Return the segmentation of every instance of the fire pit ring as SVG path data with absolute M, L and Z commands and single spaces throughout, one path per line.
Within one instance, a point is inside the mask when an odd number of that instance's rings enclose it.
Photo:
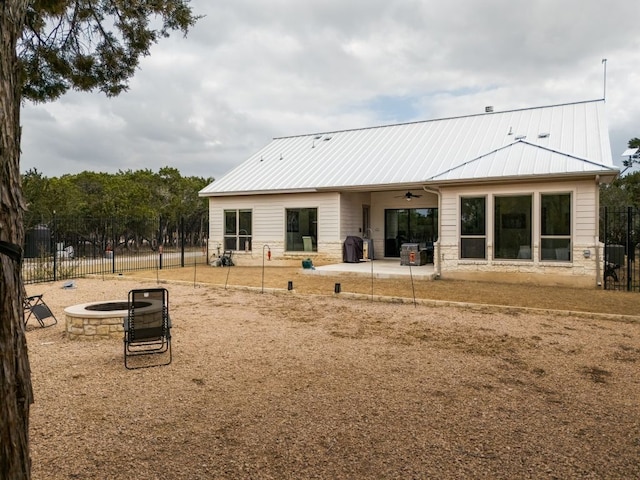
M 66 330 L 68 338 L 72 340 L 82 339 L 91 340 L 99 340 L 113 338 L 123 339 L 123 319 L 128 315 L 128 300 L 113 300 L 80 304 L 71 306 L 64 309 L 66 320 Z M 135 308 L 143 313 L 145 310 L 152 311 L 162 308 L 161 302 L 151 300 L 136 302 Z

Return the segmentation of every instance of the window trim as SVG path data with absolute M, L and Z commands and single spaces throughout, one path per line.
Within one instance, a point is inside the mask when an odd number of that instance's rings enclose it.
M 319 222 L 320 208 L 316 206 L 292 207 L 288 206 L 284 208 L 284 246 L 285 252 L 295 254 L 301 254 L 318 253 L 318 242 L 319 230 L 318 226 Z M 289 234 L 299 234 L 300 232 L 299 215 L 302 210 L 315 210 L 315 235 L 299 235 L 302 239 L 302 250 L 291 250 L 289 243 Z M 298 212 L 297 225 L 295 226 L 290 225 L 290 221 L 289 214 L 290 211 L 294 211 Z M 305 250 L 304 247 L 305 243 L 304 237 L 311 237 L 311 250 Z
M 223 209 L 223 251 L 246 252 L 251 252 L 253 243 L 252 241 L 253 219 L 253 210 L 249 208 L 250 209 Z M 245 234 L 239 233 L 246 229 L 240 229 L 240 213 L 250 213 L 250 220 L 251 224 L 250 229 L 252 231 Z M 226 232 L 227 222 L 227 213 L 231 213 L 235 214 L 235 221 L 234 232 L 229 234 Z M 234 238 L 235 248 L 231 249 L 227 248 L 227 240 L 230 240 Z
M 458 233 L 459 243 L 458 254 L 459 260 L 470 261 L 488 261 L 489 217 L 486 215 L 489 208 L 489 195 L 470 195 L 458 195 L 458 210 L 459 224 Z M 463 234 L 462 231 L 463 224 L 462 219 L 462 201 L 465 199 L 480 199 L 484 200 L 484 210 L 483 214 L 484 218 L 484 234 Z M 462 254 L 463 246 L 462 248 L 463 239 L 483 239 L 484 241 L 483 257 L 464 257 Z
M 496 262 L 534 262 L 534 248 L 536 236 L 536 197 L 535 192 L 527 191 L 522 192 L 508 192 L 493 194 L 492 198 L 493 202 L 491 215 L 493 220 L 492 237 L 493 251 L 492 256 L 492 260 Z M 499 198 L 530 198 L 529 219 L 529 228 L 530 234 L 529 241 L 529 245 L 518 245 L 519 249 L 515 257 L 497 257 L 498 248 L 496 230 L 498 225 L 503 225 L 504 220 L 502 216 L 511 214 L 501 214 L 501 218 L 496 218 L 496 210 Z M 529 247 L 529 258 L 520 258 L 521 246 L 525 246 Z M 518 223 L 519 219 L 513 216 L 511 220 Z
M 574 227 L 573 223 L 575 218 L 574 207 L 574 192 L 570 191 L 553 191 L 549 192 L 539 192 L 539 213 L 538 217 L 539 223 L 539 245 L 540 245 L 538 257 L 540 262 L 552 262 L 573 263 L 573 257 Z M 547 235 L 543 234 L 543 196 L 569 196 L 569 223 L 568 221 L 569 234 L 559 235 Z M 543 259 L 543 240 L 568 240 L 568 259 L 563 259 L 554 258 L 552 259 Z

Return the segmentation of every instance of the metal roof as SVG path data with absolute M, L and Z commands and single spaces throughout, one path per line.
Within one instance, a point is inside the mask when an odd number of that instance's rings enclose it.
M 507 111 L 367 128 L 276 138 L 237 167 L 202 190 L 199 194 L 206 196 L 241 194 L 353 189 L 357 188 L 386 189 L 414 184 L 460 181 L 474 181 L 513 176 L 578 175 L 604 173 L 615 175 L 619 170 L 613 165 L 603 100 L 592 101 Z

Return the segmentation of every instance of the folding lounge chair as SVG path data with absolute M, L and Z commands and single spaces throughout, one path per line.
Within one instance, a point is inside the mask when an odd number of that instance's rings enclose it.
M 57 324 L 57 319 L 46 304 L 42 298 L 42 294 L 31 296 L 25 298 L 23 303 L 24 311 L 24 325 L 26 326 L 31 316 L 35 317 L 41 327 L 47 327 Z
M 151 289 L 138 289 L 130 291 L 128 297 L 127 315 L 124 319 L 124 357 L 125 367 L 129 369 L 140 368 L 163 365 L 168 365 L 172 361 L 171 344 L 171 323 L 169 312 L 168 290 L 162 288 L 155 288 Z M 131 357 L 143 355 L 166 354 L 163 362 L 150 364 L 136 361 L 134 366 L 130 366 Z
M 232 257 L 233 251 L 229 250 L 228 251 L 224 251 L 223 255 L 220 258 L 220 265 L 223 266 L 234 266 L 234 261 L 233 263 Z

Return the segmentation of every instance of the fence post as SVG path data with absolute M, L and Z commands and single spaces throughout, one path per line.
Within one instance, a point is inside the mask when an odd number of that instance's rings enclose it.
M 180 230 L 181 252 L 181 267 L 183 267 L 184 269 L 185 263 L 185 236 L 184 221 L 184 217 L 181 217 L 180 222 Z
M 627 254 L 627 291 L 632 291 L 632 263 L 634 263 L 634 251 L 635 247 L 633 243 L 632 235 L 633 227 L 633 207 L 629 206 L 627 208 L 626 250 Z
M 116 256 L 117 244 L 115 236 L 115 220 L 113 216 L 111 218 L 111 237 L 112 253 L 111 257 L 112 265 L 112 274 L 115 274 L 116 270 Z
M 57 281 L 57 267 L 58 269 L 57 260 L 57 247 L 58 235 L 56 211 L 54 209 L 53 214 L 53 282 Z M 51 245 L 50 250 L 51 252 Z
M 159 217 L 159 243 L 158 247 L 159 253 L 159 269 L 163 269 L 163 252 L 164 236 L 162 228 L 162 217 Z

